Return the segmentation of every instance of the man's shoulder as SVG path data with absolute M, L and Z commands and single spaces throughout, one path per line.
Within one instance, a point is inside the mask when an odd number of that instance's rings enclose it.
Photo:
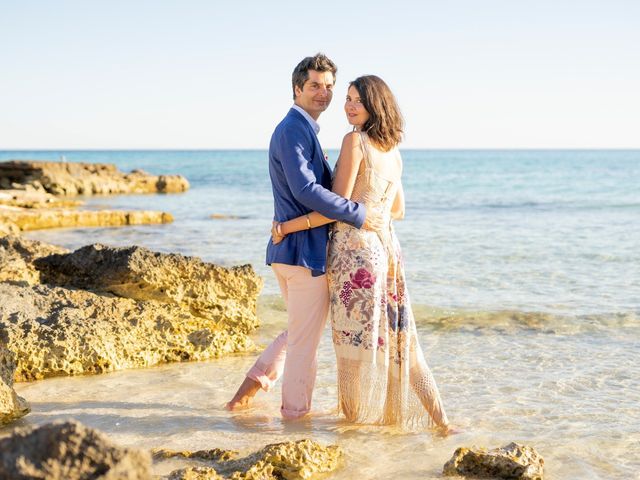
M 273 137 L 279 137 L 283 135 L 296 135 L 305 136 L 309 134 L 308 128 L 306 128 L 306 121 L 303 116 L 293 109 L 291 109 L 275 128 L 273 135 Z

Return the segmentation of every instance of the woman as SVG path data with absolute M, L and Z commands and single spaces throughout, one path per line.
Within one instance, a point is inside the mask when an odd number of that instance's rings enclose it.
M 387 85 L 376 75 L 361 76 L 350 83 L 345 105 L 346 117 L 355 130 L 345 135 L 336 167 L 333 191 L 342 196 L 384 212 L 386 226 L 380 233 L 358 229 L 342 222 L 334 224 L 328 252 L 327 271 L 329 285 L 333 338 L 337 359 L 339 408 L 350 422 L 392 424 L 404 426 L 421 425 L 436 426 L 445 433 L 451 432 L 437 387 L 418 342 L 416 328 L 407 292 L 400 248 L 390 221 L 404 217 L 404 198 L 401 182 L 402 160 L 397 147 L 402 135 L 403 120 L 395 99 Z M 274 242 L 280 241 L 288 234 L 334 221 L 316 212 L 274 225 Z

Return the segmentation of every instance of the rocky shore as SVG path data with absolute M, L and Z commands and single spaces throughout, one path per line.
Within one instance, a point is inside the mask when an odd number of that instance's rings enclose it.
M 18 160 L 0 162 L 0 235 L 38 229 L 69 227 L 98 227 L 170 223 L 174 219 L 169 213 L 154 211 L 88 210 L 78 209 L 84 202 L 71 198 L 78 195 L 95 195 L 133 193 L 177 193 L 187 191 L 190 185 L 184 177 L 177 175 L 154 175 L 138 170 L 128 173 L 121 172 L 112 164 L 65 163 Z
M 15 367 L 15 354 L 6 347 L 6 340 L 0 334 L 0 426 L 6 424 L 10 423 L 26 415 L 31 410 L 25 399 L 17 395 L 13 388 Z
M 16 356 L 15 381 L 28 381 L 54 376 L 105 372 L 123 369 L 145 367 L 168 362 L 211 359 L 230 353 L 250 350 L 254 346 L 247 335 L 257 327 L 256 302 L 263 282 L 249 265 L 225 268 L 180 255 L 155 253 L 140 247 L 120 248 L 92 245 L 67 254 L 52 246 L 14 236 L 0 237 L 0 258 L 9 268 L 3 268 L 3 281 L 0 285 L 0 333 Z
M 50 480 L 149 480 L 153 478 L 164 480 L 214 480 L 221 479 L 244 480 L 307 480 L 332 471 L 339 467 L 343 457 L 343 451 L 336 445 L 324 446 L 309 439 L 268 445 L 260 450 L 241 458 L 238 452 L 216 449 L 193 452 L 175 452 L 159 449 L 153 453 L 154 462 L 176 457 L 197 461 L 197 464 L 178 469 L 163 477 L 152 476 L 152 456 L 150 452 L 116 445 L 101 432 L 87 427 L 76 421 L 58 421 L 35 428 L 25 428 L 15 429 L 10 437 L 0 439 L 0 479 L 23 480 L 38 478 Z
M 209 359 L 255 348 L 248 336 L 257 326 L 256 303 L 263 282 L 249 265 L 225 268 L 180 255 L 160 254 L 139 247 L 121 248 L 93 245 L 71 252 L 57 246 L 21 238 L 19 231 L 64 226 L 109 226 L 172 221 L 171 215 L 162 212 L 84 211 L 75 209 L 82 203 L 65 196 L 80 194 L 182 192 L 188 188 L 188 182 L 181 176 L 153 176 L 140 171 L 124 174 L 112 165 L 23 161 L 0 162 L 0 221 L 0 423 L 6 423 L 27 413 L 28 405 L 12 389 L 13 382 L 35 380 L 53 376 L 86 374 L 149 366 L 168 362 Z
M 0 189 L 5 189 L 30 187 L 34 190 L 62 196 L 106 194 L 145 193 L 174 193 L 187 191 L 190 185 L 185 178 L 179 175 L 152 175 L 141 170 L 135 170 L 129 173 L 120 172 L 115 165 L 111 164 L 68 162 L 54 162 L 27 160 L 11 160 L 0 163 Z
M 105 226 L 170 222 L 171 215 L 161 212 L 79 211 L 80 202 L 68 196 L 116 193 L 180 192 L 189 187 L 179 176 L 151 176 L 140 171 L 124 174 L 111 165 L 67 164 L 25 161 L 0 163 L 0 426 L 10 424 L 30 413 L 30 405 L 14 390 L 14 382 L 33 381 L 49 377 L 94 374 L 175 362 L 207 360 L 255 348 L 249 336 L 258 326 L 256 303 L 263 284 L 250 265 L 227 268 L 182 255 L 158 253 L 138 246 L 116 248 L 98 244 L 88 245 L 72 252 L 57 246 L 20 237 L 19 232 L 33 229 L 72 226 Z M 103 480 L 204 480 L 208 479 L 265 480 L 326 478 L 344 463 L 345 454 L 338 445 L 323 445 L 308 439 L 271 444 L 246 455 L 222 448 L 194 451 L 174 451 L 159 447 L 151 451 L 121 447 L 98 431 L 73 420 L 16 428 L 0 439 L 0 479 Z M 460 447 L 443 468 L 442 476 L 542 480 L 544 460 L 532 447 L 510 444 L 497 450 Z M 153 474 L 154 464 L 163 464 L 163 471 L 173 470 L 162 478 Z M 176 459 L 182 464 L 180 469 L 174 466 Z
M 180 192 L 189 188 L 185 179 L 177 176 L 151 176 L 138 170 L 124 175 L 111 165 L 61 164 L 49 162 L 13 161 L 0 163 L 0 226 L 0 425 L 11 423 L 29 413 L 31 407 L 13 388 L 14 382 L 38 380 L 54 376 L 88 374 L 151 366 L 162 363 L 210 359 L 255 348 L 248 335 L 257 328 L 256 301 L 263 284 L 250 265 L 226 268 L 181 255 L 156 253 L 140 247 L 114 248 L 96 243 L 71 252 L 59 247 L 21 237 L 20 231 L 54 227 L 105 226 L 171 222 L 171 216 L 162 212 L 82 211 L 77 209 L 82 203 L 67 196 L 121 193 Z M 75 421 L 55 422 L 36 427 L 18 428 L 0 440 L 0 479 L 153 479 L 151 452 L 119 447 L 102 434 Z M 171 472 L 165 479 L 307 479 L 337 469 L 343 455 L 339 447 L 320 445 L 310 440 L 269 445 L 243 458 L 237 452 L 215 449 L 202 452 L 175 452 L 159 448 L 153 453 L 156 463 L 175 457 L 199 462 Z

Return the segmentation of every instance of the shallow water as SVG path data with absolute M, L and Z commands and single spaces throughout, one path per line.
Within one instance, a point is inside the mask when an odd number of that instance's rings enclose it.
M 52 379 L 16 387 L 31 403 L 34 411 L 16 424 L 35 424 L 71 416 L 107 432 L 119 443 L 132 446 L 192 449 L 219 447 L 248 452 L 279 440 L 308 437 L 343 446 L 348 457 L 344 467 L 331 478 L 438 478 L 444 463 L 458 446 L 474 444 L 495 447 L 514 441 L 534 445 L 545 458 L 548 479 L 640 479 L 640 218 L 640 150 L 627 151 L 403 151 L 407 218 L 395 226 L 403 249 L 409 287 L 422 344 L 443 396 L 450 419 L 465 432 L 443 440 L 428 433 L 408 434 L 380 428 L 347 428 L 333 413 L 336 398 L 334 356 L 328 330 L 320 350 L 320 366 L 311 421 L 284 425 L 279 419 L 279 391 L 259 395 L 254 410 L 234 415 L 222 410 L 256 356 L 250 353 L 210 362 L 182 364 L 89 377 Z M 181 195 L 138 195 L 90 198 L 86 208 L 160 209 L 174 214 L 174 224 L 101 229 L 71 229 L 30 232 L 25 236 L 72 248 L 96 242 L 117 246 L 142 245 L 157 251 L 194 255 L 224 265 L 251 263 L 266 280 L 259 313 L 263 325 L 257 333 L 257 342 L 265 344 L 286 325 L 273 274 L 262 262 L 273 209 L 264 151 L 79 151 L 75 152 L 0 152 L 0 159 L 15 158 L 55 159 L 62 153 L 71 161 L 113 162 L 126 171 L 139 167 L 154 173 L 181 173 L 189 179 L 193 188 Z M 165 473 L 185 463 L 174 460 L 156 464 L 156 473 Z M 236 219 L 210 219 L 212 213 L 231 215 Z
M 459 445 L 501 446 L 513 441 L 533 445 L 545 459 L 547 479 L 637 479 L 640 466 L 640 364 L 640 326 L 632 321 L 617 329 L 605 329 L 596 336 L 584 331 L 557 333 L 520 324 L 468 326 L 464 328 L 444 328 L 424 321 L 419 327 L 420 339 L 440 388 L 450 418 L 464 433 L 443 439 L 428 433 L 403 433 L 380 427 L 350 427 L 339 420 L 334 412 L 336 394 L 334 358 L 328 327 L 319 352 L 319 372 L 314 397 L 314 415 L 305 422 L 284 424 L 279 417 L 280 392 L 259 393 L 253 409 L 242 413 L 229 413 L 222 408 L 255 358 L 254 354 L 238 355 L 210 362 L 178 364 L 93 376 L 53 379 L 17 385 L 17 391 L 31 402 L 33 411 L 16 425 L 40 424 L 57 419 L 73 417 L 108 434 L 119 444 L 144 448 L 200 449 L 218 447 L 249 453 L 269 443 L 305 437 L 342 446 L 346 453 L 346 464 L 330 478 L 341 479 L 357 478 L 370 479 L 393 478 L 419 479 L 440 478 L 441 468 Z M 262 299 L 259 313 L 263 323 L 255 339 L 265 344 L 286 324 L 280 301 L 269 297 Z M 155 464 L 155 473 L 164 474 L 189 462 L 173 460 Z M 6 434 L 11 428 L 5 427 L 0 434 Z

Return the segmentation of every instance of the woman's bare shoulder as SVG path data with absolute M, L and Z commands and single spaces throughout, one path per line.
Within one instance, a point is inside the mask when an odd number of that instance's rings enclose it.
M 342 145 L 344 146 L 351 147 L 356 147 L 360 145 L 362 141 L 360 133 L 356 131 L 351 131 L 347 133 L 346 133 L 343 139 Z

